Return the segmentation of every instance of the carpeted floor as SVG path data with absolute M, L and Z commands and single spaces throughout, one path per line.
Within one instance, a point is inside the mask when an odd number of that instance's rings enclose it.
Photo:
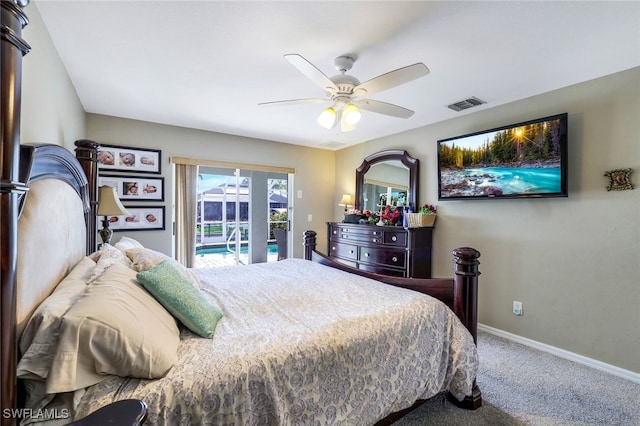
M 597 425 L 640 426 L 640 384 L 623 379 L 484 332 L 478 332 L 478 347 L 481 363 L 477 381 L 483 396 L 483 406 L 475 411 L 462 410 L 452 405 L 443 397 L 436 397 L 394 424 L 394 426 L 408 426 L 517 425 L 552 426 L 563 425 L 572 426 Z

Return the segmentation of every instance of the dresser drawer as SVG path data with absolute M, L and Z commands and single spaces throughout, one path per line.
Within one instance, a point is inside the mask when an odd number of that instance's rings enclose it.
M 433 228 L 406 228 L 391 226 L 364 225 L 340 222 L 328 222 L 327 255 L 344 264 L 368 271 L 385 275 L 422 278 L 431 278 L 431 253 Z
M 406 252 L 402 250 L 382 249 L 370 247 L 360 247 L 360 253 L 359 260 L 362 262 L 379 264 L 383 264 L 388 266 L 401 268 L 405 268 L 406 264 Z
M 372 226 L 367 226 L 364 228 L 341 227 L 332 227 L 331 237 L 333 240 L 357 243 L 372 243 L 381 244 L 383 241 L 383 232 L 380 230 Z
M 404 229 L 400 229 L 397 231 L 384 231 L 383 236 L 383 243 L 389 245 L 395 246 L 406 247 L 407 245 L 407 233 Z
M 338 243 L 334 241 L 331 241 L 330 248 L 330 256 L 340 257 L 346 259 L 357 260 L 358 254 L 358 247 L 354 245 L 346 244 L 342 243 Z

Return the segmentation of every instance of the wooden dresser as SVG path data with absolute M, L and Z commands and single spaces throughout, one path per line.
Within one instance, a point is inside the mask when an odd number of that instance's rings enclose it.
M 420 278 L 431 278 L 431 266 L 432 236 L 434 228 L 430 227 L 410 228 L 329 222 L 328 227 L 328 255 L 344 264 L 364 270 L 381 274 L 394 276 Z

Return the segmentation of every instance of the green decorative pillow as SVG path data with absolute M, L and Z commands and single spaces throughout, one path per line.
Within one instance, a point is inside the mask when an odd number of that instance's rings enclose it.
M 155 298 L 161 304 L 190 330 L 203 337 L 213 338 L 216 325 L 223 315 L 220 309 L 202 295 L 192 284 L 191 280 L 169 261 L 165 260 L 153 268 L 137 273 L 137 279 Z

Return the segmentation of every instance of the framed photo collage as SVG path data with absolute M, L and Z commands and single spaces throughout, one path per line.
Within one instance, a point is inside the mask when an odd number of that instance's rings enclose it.
M 109 145 L 101 145 L 98 154 L 98 186 L 109 186 L 114 187 L 120 200 L 128 211 L 128 215 L 108 217 L 109 223 L 109 228 L 115 231 L 165 230 L 165 207 L 163 203 L 165 190 L 164 177 L 155 175 L 161 175 L 161 150 L 155 150 Z

